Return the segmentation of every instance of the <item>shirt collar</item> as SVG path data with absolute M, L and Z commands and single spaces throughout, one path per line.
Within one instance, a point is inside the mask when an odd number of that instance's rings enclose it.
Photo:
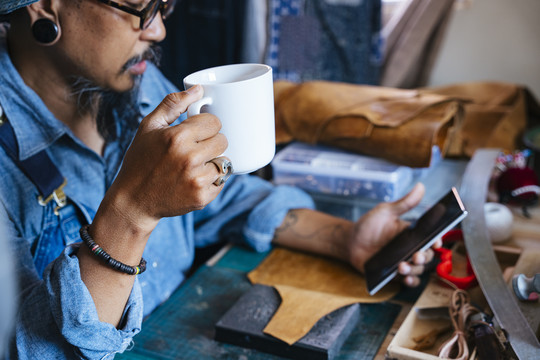
M 45 149 L 65 134 L 72 136 L 71 130 L 51 113 L 41 99 L 31 88 L 26 85 L 11 61 L 7 48 L 7 34 L 8 26 L 0 23 L 0 73 L 0 85 L 2 89 L 0 93 L 0 104 L 3 108 L 6 117 L 13 127 L 17 141 L 19 152 L 19 159 L 24 160 Z M 158 104 L 162 99 L 162 94 L 157 91 L 147 91 L 153 87 L 149 87 L 142 84 L 139 94 L 139 109 L 144 117 L 152 110 L 152 106 Z M 143 82 L 148 82 L 147 78 L 156 78 L 158 70 L 152 63 L 148 70 L 153 76 L 143 76 Z M 125 134 L 121 129 L 117 129 L 120 134 Z
M 68 127 L 58 120 L 48 109 L 41 99 L 31 88 L 26 85 L 12 63 L 7 50 L 6 34 L 7 35 L 6 27 L 0 29 L 0 69 L 0 82 L 2 89 L 0 93 L 0 106 L 2 106 L 6 117 L 13 127 L 17 141 L 19 152 L 19 159 L 23 160 L 46 148 L 68 131 Z

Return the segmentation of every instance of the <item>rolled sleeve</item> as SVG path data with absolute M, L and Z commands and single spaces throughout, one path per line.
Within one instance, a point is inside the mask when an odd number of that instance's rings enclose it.
M 136 280 L 125 309 L 120 328 L 116 328 L 110 324 L 100 321 L 92 297 L 80 277 L 79 262 L 76 254 L 80 244 L 76 244 L 67 247 L 61 255 L 45 269 L 42 286 L 37 284 L 27 295 L 23 305 L 25 311 L 21 316 L 17 332 L 17 352 L 21 357 L 48 359 L 78 356 L 87 359 L 112 359 L 116 353 L 124 352 L 131 344 L 133 337 L 140 331 L 143 317 L 142 294 L 138 281 Z
M 292 209 L 306 208 L 313 209 L 315 204 L 308 194 L 297 188 L 286 186 L 276 186 L 267 181 L 252 175 L 239 175 L 231 177 L 218 197 L 204 209 L 193 213 L 196 226 L 195 239 L 197 246 L 205 246 L 224 238 L 230 241 L 242 240 L 257 251 L 265 251 L 270 248 L 275 229 L 280 226 L 287 212 Z
M 100 321 L 92 298 L 81 278 L 78 258 L 75 256 L 80 244 L 67 247 L 63 254 L 44 272 L 44 278 L 49 294 L 51 302 L 51 310 L 61 332 L 68 342 L 80 349 L 83 354 L 89 357 L 95 357 L 96 352 L 103 355 L 123 352 L 130 344 L 132 339 L 141 329 L 143 308 L 142 295 L 138 281 L 136 280 L 126 306 L 121 324 L 121 330 L 110 324 Z
M 244 236 L 246 240 L 255 250 L 260 252 L 269 250 L 271 246 L 271 242 L 274 236 L 275 229 L 280 226 L 289 210 L 300 208 L 314 208 L 314 203 L 310 196 L 304 192 L 296 188 L 288 186 L 276 186 L 265 199 L 256 206 L 249 215 L 243 230 Z

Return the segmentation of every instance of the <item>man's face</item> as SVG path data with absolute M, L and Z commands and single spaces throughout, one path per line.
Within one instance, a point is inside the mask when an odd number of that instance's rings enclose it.
M 165 35 L 165 29 L 159 13 L 145 30 L 140 30 L 138 17 L 114 8 L 95 0 L 62 0 L 62 9 L 59 13 L 59 21 L 62 33 L 59 44 L 61 60 L 57 63 L 64 67 L 62 71 L 71 77 L 88 79 L 96 85 L 102 88 L 118 92 L 123 92 L 131 89 L 135 84 L 137 78 L 145 72 L 146 64 L 143 55 L 151 45 L 164 39 Z M 130 0 L 129 4 L 125 2 L 122 3 L 138 9 L 147 5 L 149 0 Z

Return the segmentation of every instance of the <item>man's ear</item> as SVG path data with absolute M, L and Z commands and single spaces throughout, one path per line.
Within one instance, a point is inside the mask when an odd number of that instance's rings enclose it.
M 29 5 L 26 9 L 29 15 L 32 34 L 35 40 L 41 45 L 48 46 L 55 44 L 60 37 L 61 31 L 61 27 L 59 23 L 58 9 L 61 2 L 57 0 L 40 0 Z
M 30 23 L 32 24 L 39 19 L 47 19 L 52 21 L 57 24 L 58 22 L 58 15 L 57 8 L 59 4 L 57 0 L 40 0 L 31 4 L 26 7 L 28 13 L 30 17 Z

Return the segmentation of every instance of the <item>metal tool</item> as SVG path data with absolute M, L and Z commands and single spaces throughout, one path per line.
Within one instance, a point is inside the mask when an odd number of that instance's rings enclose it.
M 531 277 L 527 277 L 523 274 L 518 274 L 513 277 L 512 282 L 514 292 L 518 299 L 522 301 L 533 300 L 538 300 L 538 295 L 540 292 L 540 274 L 536 274 L 535 276 Z
M 468 254 L 472 260 L 472 266 L 482 290 L 498 323 L 509 335 L 509 342 L 518 359 L 533 359 L 537 357 L 540 344 L 535 334 L 532 330 L 504 280 L 491 243 L 485 221 L 484 204 L 487 197 L 487 191 L 489 182 L 499 150 L 495 149 L 481 149 L 476 151 L 466 169 L 462 182 L 460 193 L 469 214 L 462 223 L 464 239 Z

